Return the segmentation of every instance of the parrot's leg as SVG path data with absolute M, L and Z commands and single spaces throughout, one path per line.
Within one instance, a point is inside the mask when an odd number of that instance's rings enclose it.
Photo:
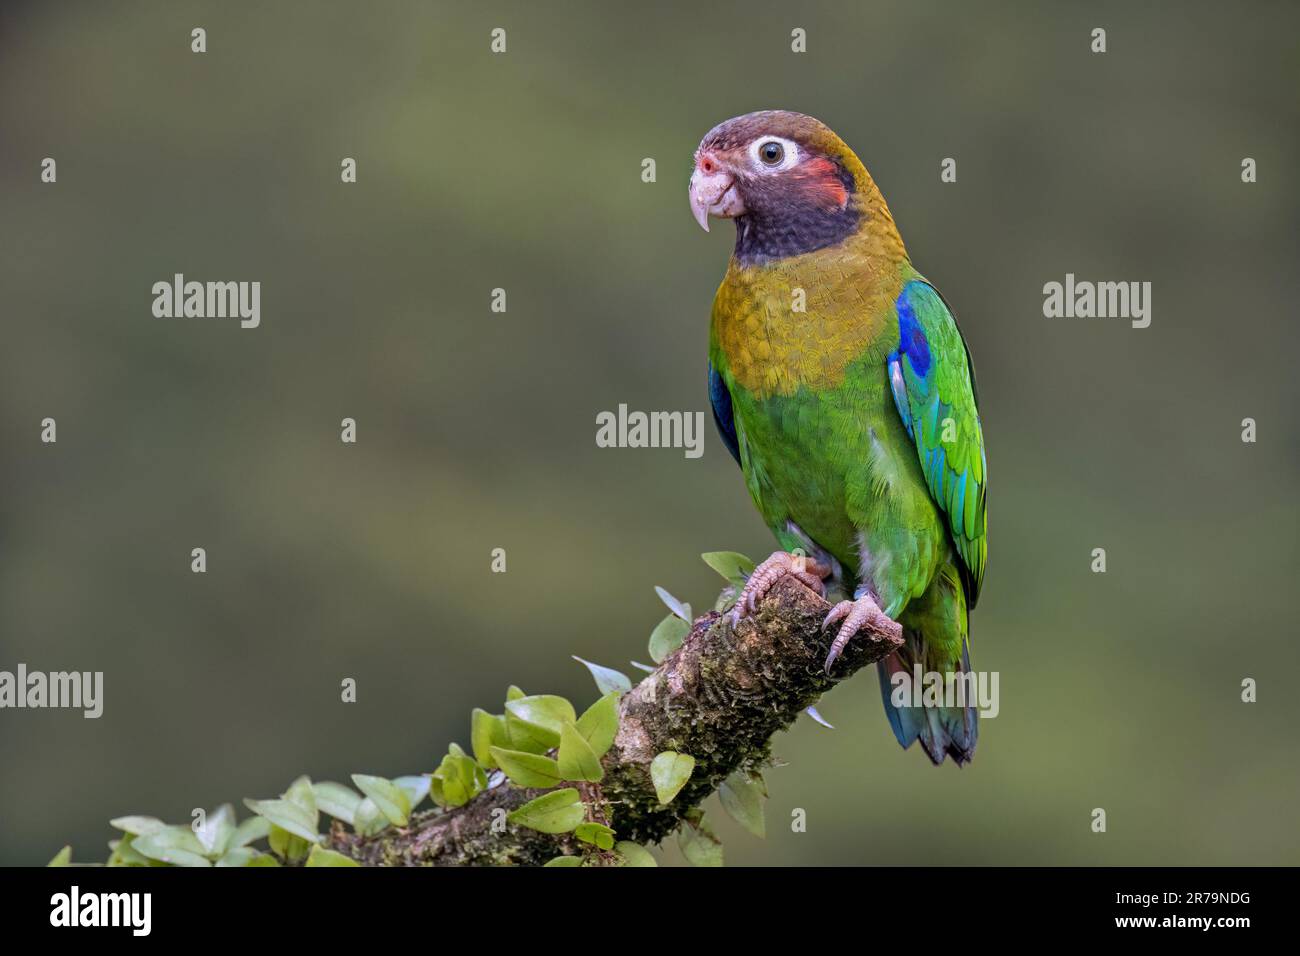
M 758 603 L 781 578 L 788 576 L 795 578 L 821 596 L 825 595 L 824 578 L 832 573 L 832 568 L 812 557 L 778 550 L 757 566 L 749 577 L 739 595 L 731 615 L 733 626 L 749 613 L 755 611 Z
M 835 605 L 823 621 L 822 627 L 823 631 L 832 624 L 844 620 L 833 642 L 824 665 L 825 671 L 828 676 L 834 663 L 849 642 L 864 625 L 870 624 L 873 629 L 884 631 L 902 641 L 902 626 L 884 613 L 870 593 L 862 587 L 854 601 L 844 600 Z

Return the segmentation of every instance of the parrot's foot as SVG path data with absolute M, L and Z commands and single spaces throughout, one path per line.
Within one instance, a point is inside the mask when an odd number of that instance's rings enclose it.
M 865 595 L 852 601 L 842 601 L 833 607 L 824 620 L 822 626 L 823 632 L 832 624 L 844 620 L 831 647 L 824 665 L 825 672 L 829 675 L 833 665 L 849 642 L 868 623 L 874 630 L 883 631 L 901 641 L 902 637 L 902 627 L 882 611 L 872 597 Z
M 782 577 L 792 576 L 821 596 L 825 597 L 825 586 L 822 579 L 831 574 L 832 570 L 828 565 L 820 563 L 814 558 L 778 550 L 757 566 L 744 585 L 731 612 L 731 621 L 733 626 L 748 614 L 756 610 L 758 603 Z

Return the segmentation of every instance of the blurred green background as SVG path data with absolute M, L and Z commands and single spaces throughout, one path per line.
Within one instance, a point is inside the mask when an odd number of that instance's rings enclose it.
M 686 207 L 691 151 L 715 122 L 756 108 L 791 108 L 821 117 L 857 150 L 887 196 L 915 262 L 953 303 L 977 363 L 991 476 L 989 573 L 973 623 L 976 667 L 1001 672 L 1001 716 L 984 722 L 973 766 L 936 768 L 892 739 L 871 673 L 858 676 L 822 701 L 833 733 L 803 719 L 777 742 L 765 843 L 718 819 L 732 864 L 1240 864 L 1300 862 L 1296 596 L 1298 108 L 1295 5 L 1121 4 L 1081 9 L 1034 4 L 681 4 L 193 3 L 169 2 L 7 3 L 0 17 L 0 430 L 0 668 L 104 670 L 106 713 L 0 711 L 0 862 L 38 864 L 71 841 L 75 859 L 103 859 L 112 815 L 143 812 L 185 822 L 195 807 L 276 794 L 301 771 L 320 779 L 430 771 L 450 739 L 467 743 L 470 708 L 498 706 L 509 683 L 589 701 L 596 692 L 571 653 L 617 667 L 637 657 L 662 611 L 653 584 L 706 607 L 721 583 L 696 555 L 723 548 L 763 557 L 773 546 L 710 422 L 702 460 L 669 449 L 598 450 L 595 413 L 618 408 L 704 411 L 708 307 L 733 241 L 727 225 L 702 235 Z M 177 272 L 198 280 L 261 280 L 263 324 L 152 318 L 150 285 Z M 1044 319 L 1041 286 L 1065 276 L 1153 282 L 1153 323 Z M 359 183 L 339 183 L 342 157 L 358 159 Z M 489 30 L 507 28 L 508 53 L 489 53 Z M 1092 27 L 1107 28 L 1109 53 L 1089 52 Z M 343 416 L 358 420 L 358 444 L 338 441 Z M 1243 677 L 1259 680 L 1259 703 L 1239 702 Z M 207 548 L 209 573 L 190 573 L 190 550 Z M 1092 548 L 1107 548 L 1109 573 L 1089 572 Z M 38 181 L 43 157 L 57 158 L 57 185 Z M 57 445 L 38 440 L 43 417 L 58 419 Z M 1092 808 L 1108 810 L 1109 833 L 1089 832 Z M 208 53 L 190 53 L 192 27 L 207 28 Z M 1240 182 L 1243 156 L 1258 160 L 1259 183 Z M 358 703 L 339 702 L 342 678 L 358 680 Z M 492 288 L 507 289 L 508 313 L 489 312 Z M 958 182 L 940 183 L 942 158 L 957 158 Z M 1258 444 L 1239 440 L 1245 416 L 1258 419 Z M 495 547 L 507 549 L 508 573 L 489 573 Z M 790 52 L 792 28 L 807 30 L 808 53 Z M 789 832 L 791 809 L 807 811 L 807 833 Z M 642 158 L 657 160 L 658 182 L 641 182 Z

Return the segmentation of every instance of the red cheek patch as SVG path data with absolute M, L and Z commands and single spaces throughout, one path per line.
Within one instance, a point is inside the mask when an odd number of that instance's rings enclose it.
M 837 166 L 831 161 L 822 157 L 817 157 L 806 161 L 797 168 L 796 173 L 801 191 L 819 205 L 831 206 L 842 208 L 846 205 L 848 197 L 847 190 L 839 176 Z

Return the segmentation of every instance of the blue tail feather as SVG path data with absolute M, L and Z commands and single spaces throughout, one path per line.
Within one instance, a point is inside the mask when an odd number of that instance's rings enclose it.
M 910 681 L 904 686 L 909 689 L 903 706 L 896 706 L 894 700 L 895 686 L 891 679 L 895 673 L 914 674 L 914 665 L 924 657 L 919 653 L 919 636 L 909 632 L 904 646 L 877 665 L 884 707 L 892 729 L 901 746 L 905 749 L 918 740 L 934 764 L 940 765 L 948 755 L 959 765 L 969 762 L 973 756 L 978 737 L 978 712 L 975 701 L 968 700 L 964 705 L 948 707 L 912 706 Z M 969 646 L 963 648 L 959 673 L 970 672 Z

